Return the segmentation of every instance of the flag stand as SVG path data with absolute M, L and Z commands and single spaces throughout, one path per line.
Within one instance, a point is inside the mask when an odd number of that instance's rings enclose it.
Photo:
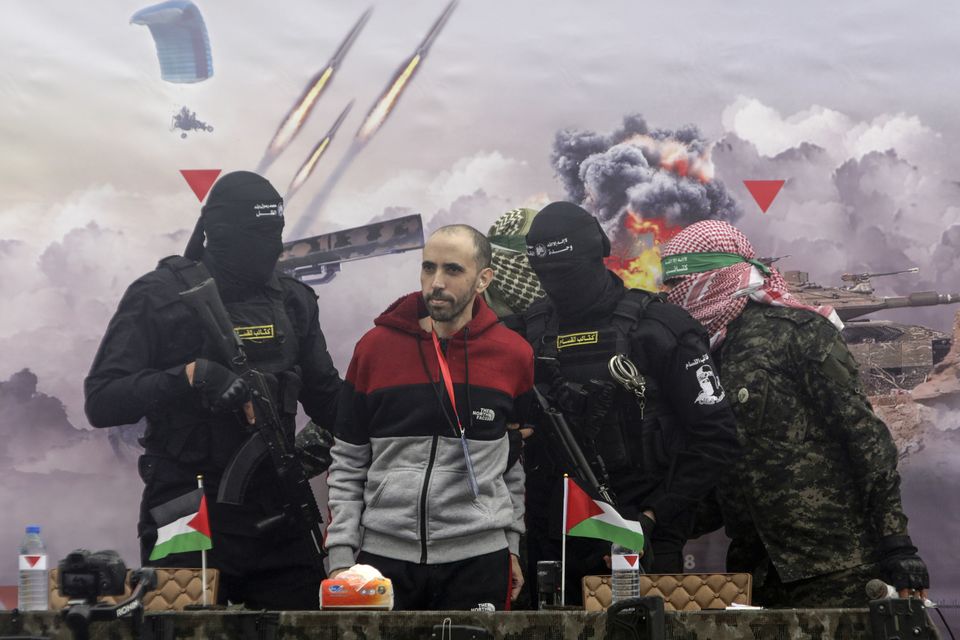
M 207 560 L 206 549 L 201 549 L 201 574 L 202 596 L 202 606 L 207 607 Z M 203 489 L 203 476 L 197 474 L 198 488 Z
M 567 538 L 566 534 L 567 516 L 568 490 L 569 479 L 567 474 L 564 474 L 563 499 L 562 535 L 561 577 L 561 606 L 565 606 L 566 558 L 566 548 Z

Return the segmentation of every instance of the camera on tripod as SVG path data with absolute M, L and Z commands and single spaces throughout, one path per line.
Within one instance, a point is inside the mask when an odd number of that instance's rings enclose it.
M 75 640 L 89 640 L 89 623 L 117 619 L 123 617 L 131 619 L 135 637 L 139 637 L 143 619 L 143 598 L 146 593 L 156 588 L 157 580 L 155 569 L 146 567 L 134 571 L 130 577 L 131 594 L 128 598 L 114 605 L 107 602 L 96 602 L 100 596 L 122 596 L 126 589 L 127 570 L 125 564 L 116 551 L 106 550 L 93 553 L 84 549 L 76 549 L 58 563 L 60 593 L 70 598 L 69 604 L 61 613 Z
M 59 586 L 61 594 L 73 600 L 83 600 L 94 604 L 99 596 L 109 595 L 123 595 L 125 591 L 125 583 L 127 570 L 125 564 L 116 551 L 106 550 L 93 553 L 84 549 L 76 549 L 59 562 Z

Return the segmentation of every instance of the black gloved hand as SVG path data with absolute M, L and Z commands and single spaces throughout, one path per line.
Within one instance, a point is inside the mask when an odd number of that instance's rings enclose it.
M 641 559 L 641 565 L 646 573 L 651 573 L 654 561 L 654 553 L 652 547 L 652 534 L 656 526 L 655 521 L 649 518 L 646 514 L 642 513 L 637 514 L 636 519 L 640 524 L 642 528 L 644 536 L 644 544 L 643 553 Z
M 897 535 L 882 538 L 880 544 L 880 558 L 879 562 L 883 579 L 899 591 L 903 589 L 921 590 L 929 588 L 929 574 L 926 566 L 908 535 Z
M 195 363 L 192 386 L 197 389 L 205 406 L 215 413 L 237 410 L 250 399 L 250 390 L 245 381 L 240 378 L 229 369 L 215 362 L 206 359 L 198 358 Z
M 334 437 L 330 431 L 311 421 L 295 436 L 295 448 L 300 462 L 308 478 L 312 478 L 326 471 L 332 463 L 331 449 L 334 444 Z

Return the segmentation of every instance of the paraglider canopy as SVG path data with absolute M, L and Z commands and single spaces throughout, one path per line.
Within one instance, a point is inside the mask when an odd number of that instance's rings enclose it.
M 166 81 L 177 83 L 193 83 L 202 81 L 213 75 L 212 58 L 207 30 L 199 9 L 189 0 L 171 0 L 139 10 L 132 16 L 131 23 L 148 26 L 154 39 L 161 70 L 161 78 Z

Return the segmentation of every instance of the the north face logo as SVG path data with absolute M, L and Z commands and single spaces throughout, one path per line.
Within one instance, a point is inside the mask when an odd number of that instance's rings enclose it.
M 492 409 L 486 408 L 482 408 L 473 411 L 473 415 L 476 420 L 483 421 L 493 421 L 495 418 L 495 413 Z

